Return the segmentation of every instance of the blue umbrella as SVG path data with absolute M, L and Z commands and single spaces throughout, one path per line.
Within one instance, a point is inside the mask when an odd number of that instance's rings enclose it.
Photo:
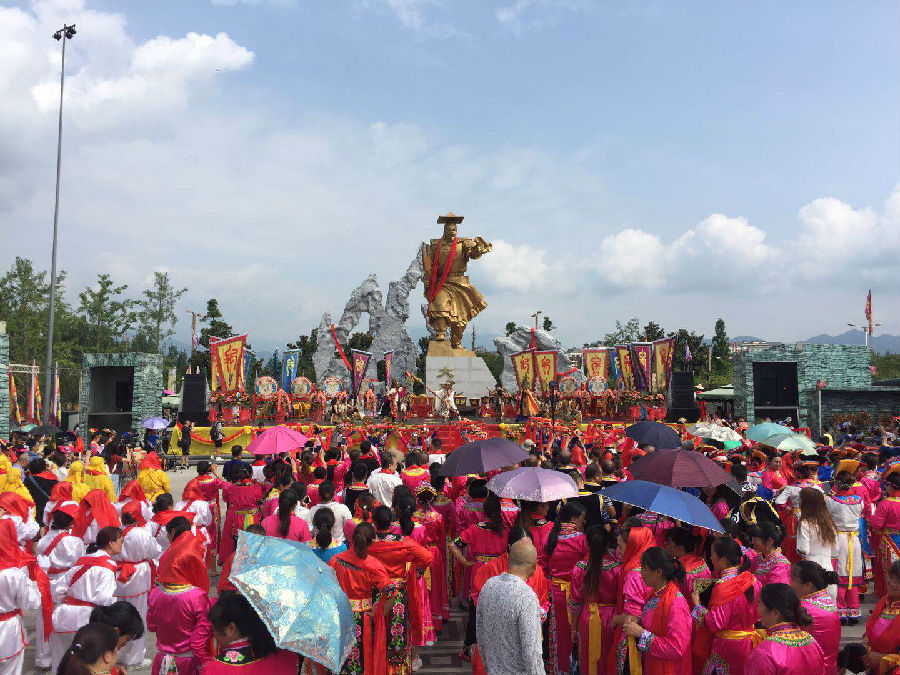
M 785 433 L 790 434 L 794 434 L 793 430 L 785 426 L 770 422 L 752 425 L 748 428 L 744 436 L 750 440 L 759 442 L 772 435 Z
M 142 420 L 141 425 L 144 428 L 156 430 L 166 429 L 170 424 L 169 420 L 159 417 L 153 417 Z
M 667 516 L 688 524 L 723 533 L 721 525 L 706 505 L 696 497 L 686 492 L 667 486 L 643 480 L 623 481 L 600 491 L 606 498 L 639 507 L 649 512 Z
M 341 588 L 332 569 L 325 564 L 303 543 L 240 531 L 232 569 L 229 579 L 250 602 L 266 625 L 277 646 L 305 656 L 322 665 L 330 671 L 338 672 L 356 642 L 354 614 L 347 597 Z
M 675 449 L 681 447 L 681 440 L 678 434 L 672 429 L 666 425 L 655 421 L 642 421 L 634 424 L 626 428 L 625 433 L 627 437 L 632 439 L 639 445 L 651 445 L 657 449 Z

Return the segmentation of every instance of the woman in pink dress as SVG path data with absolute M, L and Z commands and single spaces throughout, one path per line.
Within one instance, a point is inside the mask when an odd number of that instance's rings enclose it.
M 761 622 L 766 631 L 766 636 L 750 654 L 747 660 L 745 672 L 754 675 L 806 675 L 825 672 L 822 648 L 804 628 L 812 625 L 812 619 L 801 603 L 797 594 L 791 586 L 781 583 L 773 583 L 764 586 L 760 593 L 759 612 Z
M 788 584 L 790 580 L 790 563 L 782 553 L 779 545 L 782 539 L 781 531 L 775 524 L 769 521 L 761 521 L 751 527 L 749 533 L 751 537 L 753 548 L 757 551 L 758 555 L 754 572 L 763 586 L 772 583 L 779 583 Z
M 577 562 L 583 560 L 588 554 L 587 540 L 583 531 L 586 514 L 586 508 L 579 502 L 571 500 L 561 506 L 547 542 L 547 551 L 551 576 L 551 613 L 549 619 L 549 636 L 550 670 L 552 675 L 569 674 L 573 646 L 572 629 L 570 625 L 568 607 L 572 572 Z
M 232 593 L 221 596 L 207 614 L 219 651 L 216 657 L 206 662 L 201 672 L 202 675 L 295 675 L 299 669 L 299 655 L 293 652 L 277 648 L 271 635 L 251 604 L 241 595 Z
M 280 492 L 278 499 L 278 511 L 262 520 L 262 525 L 268 536 L 302 542 L 308 542 L 311 538 L 309 527 L 305 520 L 295 515 L 294 510 L 298 503 L 297 494 L 292 490 L 288 489 Z
M 793 565 L 791 575 L 791 585 L 800 597 L 802 605 L 810 615 L 813 621 L 808 630 L 822 649 L 825 669 L 822 675 L 838 675 L 837 655 L 840 648 L 841 630 L 841 622 L 836 604 L 826 589 L 828 585 L 837 583 L 837 574 L 830 570 L 826 571 L 816 562 L 805 560 Z
M 170 547 L 161 559 L 158 574 L 159 585 L 151 590 L 148 602 L 147 629 L 156 633 L 157 651 L 152 664 L 152 675 L 175 673 L 179 675 L 196 675 L 212 656 L 209 649 L 212 630 L 207 614 L 211 604 L 208 596 L 209 579 L 203 559 L 204 551 L 199 538 L 193 535 L 186 523 L 171 532 L 172 542 Z
M 603 671 L 610 648 L 612 637 L 612 619 L 615 612 L 615 597 L 622 560 L 614 546 L 615 540 L 614 535 L 607 533 L 602 526 L 596 525 L 589 528 L 586 534 L 588 540 L 589 554 L 588 558 L 577 563 L 572 571 L 571 578 L 570 612 L 577 625 L 576 631 L 579 659 L 579 672 L 583 675 L 599 675 Z
M 762 486 L 771 491 L 775 497 L 788 485 L 788 481 L 782 470 L 782 458 L 777 455 L 769 459 L 767 465 L 766 470 L 762 472 L 761 479 Z
M 887 577 L 893 563 L 900 559 L 900 472 L 900 462 L 886 469 L 884 482 L 888 496 L 880 501 L 868 523 L 871 548 L 876 596 L 883 597 L 887 587 Z
M 236 539 L 238 530 L 246 529 L 248 525 L 259 522 L 260 512 L 260 502 L 263 497 L 263 486 L 250 478 L 250 468 L 245 466 L 238 466 L 238 473 L 236 482 L 228 485 L 223 489 L 223 499 L 227 506 L 227 510 L 223 525 L 222 535 L 219 544 L 219 558 L 222 562 L 234 552 Z
M 694 590 L 694 582 L 698 579 L 711 579 L 712 575 L 706 561 L 696 553 L 700 544 L 700 538 L 689 529 L 682 527 L 667 530 L 665 534 L 665 550 L 678 559 L 685 571 L 685 579 L 679 583 L 679 589 L 689 602 L 689 606 L 693 608 L 691 601 Z
M 691 599 L 694 606 L 692 613 L 696 626 L 692 648 L 693 672 L 705 675 L 743 675 L 745 660 L 758 638 L 753 626 L 758 617 L 757 605 L 761 584 L 749 570 L 749 562 L 736 541 L 728 537 L 718 537 L 712 544 L 710 556 L 715 582 L 709 591 L 701 594 L 695 591 Z
M 545 574 L 549 577 L 549 560 L 546 547 L 554 522 L 546 520 L 549 504 L 521 500 L 520 505 L 520 510 L 518 518 L 518 525 L 529 531 L 538 554 L 538 562 Z
M 886 577 L 886 595 L 879 600 L 866 623 L 865 630 L 867 653 L 863 660 L 870 673 L 893 673 L 900 663 L 900 658 L 897 654 L 900 649 L 900 561 L 894 561 L 889 568 Z
M 430 473 L 428 469 L 428 455 L 424 453 L 414 452 L 410 452 L 406 454 L 405 461 L 406 467 L 401 473 L 401 480 L 414 494 L 422 483 L 428 483 L 430 479 Z
M 417 508 L 412 517 L 415 523 L 422 526 L 425 538 L 420 542 L 433 555 L 432 564 L 429 572 L 423 580 L 428 594 L 434 632 L 440 632 L 443 621 L 449 620 L 449 602 L 445 580 L 446 572 L 446 540 L 443 516 L 430 506 L 437 495 L 430 483 L 421 483 L 416 492 Z
M 678 675 L 689 673 L 691 668 L 691 619 L 687 601 L 678 589 L 678 583 L 684 579 L 684 570 L 679 561 L 660 547 L 651 547 L 642 554 L 640 572 L 643 581 L 652 591 L 651 596 L 643 606 L 639 617 L 629 619 L 622 627 L 622 639 L 615 647 L 618 672 L 636 672 L 636 660 L 640 659 L 642 675 Z

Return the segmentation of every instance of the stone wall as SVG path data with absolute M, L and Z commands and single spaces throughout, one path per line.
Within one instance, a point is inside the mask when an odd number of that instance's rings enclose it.
M 0 360 L 0 437 L 5 439 L 9 437 L 10 429 L 10 422 L 9 407 L 10 403 L 9 392 L 9 337 L 5 332 L 5 326 L 0 322 Z
M 753 364 L 757 362 L 797 362 L 799 425 L 815 427 L 818 422 L 818 397 L 816 385 L 819 380 L 826 382 L 828 389 L 843 389 L 865 392 L 872 390 L 871 359 L 870 350 L 865 345 L 840 345 L 799 343 L 795 345 L 782 345 L 761 351 L 737 353 L 734 357 L 735 415 L 754 423 L 754 399 Z M 865 400 L 860 398 L 861 405 L 856 410 L 866 409 L 863 404 Z
M 494 343 L 503 360 L 503 369 L 500 380 L 501 385 L 508 391 L 513 392 L 518 391 L 515 374 L 510 357 L 513 354 L 531 348 L 532 334 L 529 328 L 518 327 L 511 335 L 494 338 Z M 548 331 L 537 329 L 534 336 L 538 351 L 545 351 L 554 350 L 558 352 L 557 361 L 557 372 L 567 372 L 572 366 L 570 361 L 558 339 Z M 583 373 L 580 369 L 571 374 L 579 384 L 585 379 Z
M 830 419 L 833 414 L 848 414 L 865 410 L 871 415 L 873 424 L 877 423 L 878 417 L 882 414 L 887 413 L 895 416 L 900 415 L 900 388 L 878 386 L 864 389 L 840 389 L 832 390 L 828 388 L 822 390 L 822 423 L 830 425 Z
M 162 415 L 161 401 L 163 388 L 162 364 L 164 359 L 160 354 L 134 353 L 98 354 L 87 354 L 83 355 L 81 386 L 79 394 L 79 406 L 82 435 L 87 439 L 89 425 L 88 420 L 91 413 L 90 402 L 91 369 L 98 367 L 134 367 L 134 376 L 131 427 L 139 430 L 142 419 Z

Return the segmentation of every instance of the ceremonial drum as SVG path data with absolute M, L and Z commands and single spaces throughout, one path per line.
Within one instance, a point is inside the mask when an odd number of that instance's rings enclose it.
M 587 390 L 592 396 L 599 397 L 607 390 L 607 381 L 603 378 L 599 376 L 593 376 L 587 382 Z
M 256 379 L 255 389 L 257 397 L 264 400 L 271 400 L 277 395 L 278 387 L 276 380 L 270 376 L 261 376 Z
M 298 398 L 305 398 L 311 395 L 313 386 L 310 380 L 302 375 L 293 379 L 291 383 L 291 390 L 293 395 Z
M 329 376 L 324 379 L 322 388 L 328 398 L 332 398 L 342 391 L 343 385 L 341 379 L 335 376 Z
M 568 375 L 559 379 L 559 393 L 566 395 L 572 395 L 577 391 L 578 385 L 576 380 L 572 375 Z

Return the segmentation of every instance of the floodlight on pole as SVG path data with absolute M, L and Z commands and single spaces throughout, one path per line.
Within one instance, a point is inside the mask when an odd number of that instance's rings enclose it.
M 65 50 L 66 42 L 76 34 L 75 25 L 65 25 L 52 35 L 53 39 L 62 42 L 62 50 L 60 88 L 60 101 L 58 123 L 58 138 L 55 198 L 51 263 L 49 310 L 47 336 L 44 408 L 42 415 L 43 425 L 49 425 L 50 413 L 53 391 L 53 371 L 52 367 L 57 273 L 57 254 L 59 199 L 61 168 L 61 151 L 65 56 Z

